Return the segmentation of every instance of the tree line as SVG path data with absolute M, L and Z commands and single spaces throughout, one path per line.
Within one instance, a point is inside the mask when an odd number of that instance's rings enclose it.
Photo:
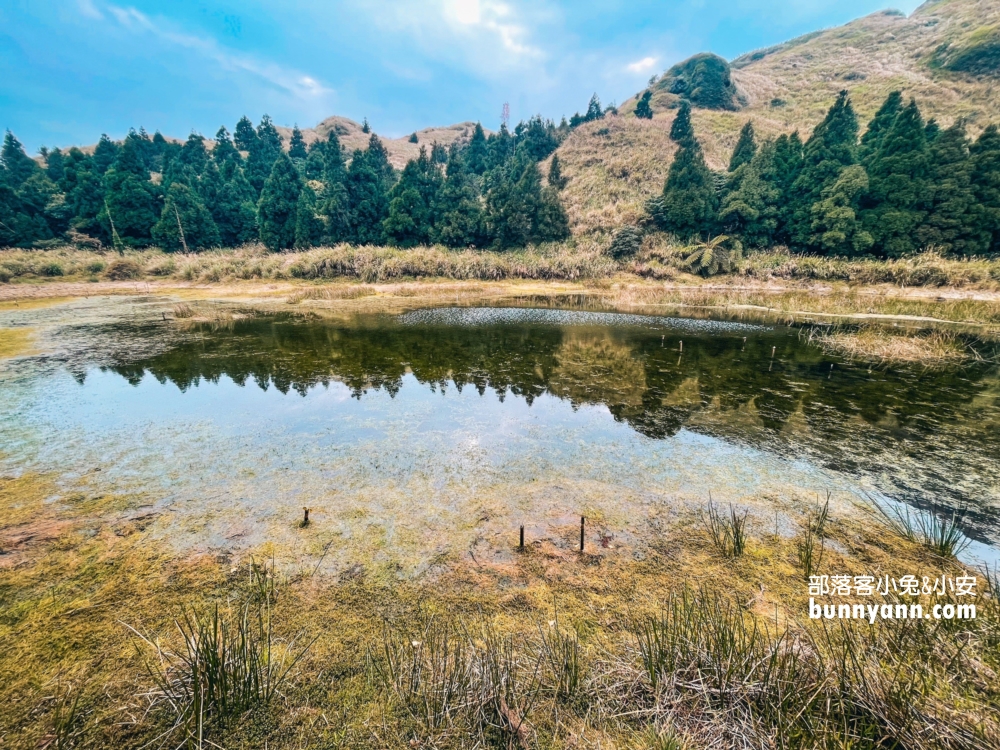
M 300 129 L 294 128 L 286 152 L 282 138 L 266 114 L 256 127 L 244 116 L 232 134 L 220 127 L 211 149 L 201 135 L 193 134 L 182 144 L 135 129 L 118 143 L 104 134 L 91 155 L 77 148 L 42 150 L 42 164 L 28 156 L 15 136 L 8 130 L 0 154 L 0 246 L 43 247 L 69 241 L 125 247 L 158 246 L 167 251 L 188 251 L 260 241 L 273 251 L 338 243 L 510 248 L 569 237 L 568 220 L 557 193 L 563 183 L 557 162 L 544 186 L 537 165 L 555 150 L 566 130 L 538 116 L 488 136 L 478 123 L 466 142 L 424 149 L 400 171 L 393 169 L 382 141 L 372 132 L 367 149 L 346 154 L 336 131 L 307 146 Z
M 751 122 L 744 125 L 726 172 L 713 172 L 708 168 L 693 129 L 689 104 L 682 102 L 669 135 L 678 145 L 662 194 L 651 201 L 647 210 L 656 225 L 683 238 L 727 235 L 752 248 L 783 244 L 801 252 L 852 257 L 867 255 L 897 258 L 931 246 L 950 254 L 968 256 L 1000 252 L 1000 130 L 992 124 L 972 141 L 962 120 L 943 130 L 933 119 L 925 122 L 914 99 L 906 103 L 899 91 L 890 94 L 859 137 L 859 123 L 847 92 L 843 91 L 804 144 L 797 132 L 757 143 Z

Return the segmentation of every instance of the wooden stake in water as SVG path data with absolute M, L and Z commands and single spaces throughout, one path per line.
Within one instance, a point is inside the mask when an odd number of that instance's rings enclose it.
M 582 552 L 584 551 L 585 531 L 585 517 L 581 516 L 580 531 L 580 551 Z
M 683 343 L 682 339 L 679 343 L 679 350 L 682 354 L 683 350 Z
M 310 521 L 309 516 L 310 509 L 307 507 L 303 507 L 304 515 L 303 520 L 301 525 L 304 527 L 309 525 Z
M 524 525 L 520 526 L 520 534 L 519 549 L 523 551 L 524 547 Z
M 743 345 L 741 351 L 745 351 L 745 346 L 747 339 L 747 337 L 743 337 Z

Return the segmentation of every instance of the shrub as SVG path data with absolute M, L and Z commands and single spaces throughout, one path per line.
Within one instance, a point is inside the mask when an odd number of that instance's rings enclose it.
M 104 271 L 107 265 L 102 261 L 93 261 L 89 263 L 85 266 L 85 270 L 89 273 L 94 274 L 98 274 Z
M 617 259 L 634 256 L 638 253 L 641 247 L 643 237 L 643 233 L 638 227 L 632 226 L 625 226 L 616 231 L 607 252 L 613 257 Z
M 128 280 L 141 278 L 143 274 L 143 270 L 141 266 L 133 260 L 122 258 L 114 261 L 108 266 L 105 272 L 105 277 L 110 280 Z
M 39 269 L 39 274 L 48 277 L 64 276 L 64 272 L 62 267 L 60 264 L 53 262 L 42 264 Z

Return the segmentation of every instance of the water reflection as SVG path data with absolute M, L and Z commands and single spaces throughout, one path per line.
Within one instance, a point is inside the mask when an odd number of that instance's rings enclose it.
M 997 527 L 1000 391 L 996 366 L 985 364 L 940 371 L 899 368 L 870 370 L 823 354 L 788 329 L 730 326 L 701 321 L 635 320 L 597 314 L 550 311 L 479 311 L 473 314 L 441 311 L 398 317 L 362 317 L 349 323 L 278 317 L 237 321 L 228 331 L 195 325 L 167 352 L 112 364 L 109 368 L 137 385 L 147 373 L 186 392 L 204 380 L 215 384 L 225 375 L 237 384 L 306 395 L 313 386 L 340 381 L 359 399 L 373 390 L 397 395 L 408 373 L 430 390 L 469 389 L 523 399 L 529 406 L 544 393 L 580 405 L 604 405 L 615 419 L 650 439 L 666 439 L 683 428 L 791 458 L 811 460 L 829 469 L 867 477 L 886 493 L 915 505 L 970 505 L 969 534 L 987 539 Z

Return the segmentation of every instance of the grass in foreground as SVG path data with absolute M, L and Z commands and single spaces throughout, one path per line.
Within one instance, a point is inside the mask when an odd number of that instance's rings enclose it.
M 641 559 L 536 543 L 507 563 L 474 564 L 456 557 L 434 577 L 400 581 L 391 568 L 361 567 L 338 580 L 203 557 L 178 560 L 149 540 L 140 528 L 121 519 L 139 499 L 78 496 L 61 508 L 44 502 L 52 487 L 44 478 L 3 479 L 0 496 L 11 511 L 0 530 L 5 560 L 17 560 L 0 574 L 0 639 L 9 646 L 0 653 L 0 735 L 10 748 L 71 747 L 382 748 L 745 748 L 982 748 L 1000 743 L 1000 688 L 992 676 L 1000 666 L 1000 612 L 997 584 L 980 578 L 976 620 L 809 621 L 799 539 L 773 534 L 773 519 L 748 517 L 744 553 L 735 559 L 718 550 L 700 518 L 679 518 L 650 537 Z M 960 574 L 962 567 L 883 525 L 818 510 L 800 520 L 829 542 L 816 572 L 847 575 Z

